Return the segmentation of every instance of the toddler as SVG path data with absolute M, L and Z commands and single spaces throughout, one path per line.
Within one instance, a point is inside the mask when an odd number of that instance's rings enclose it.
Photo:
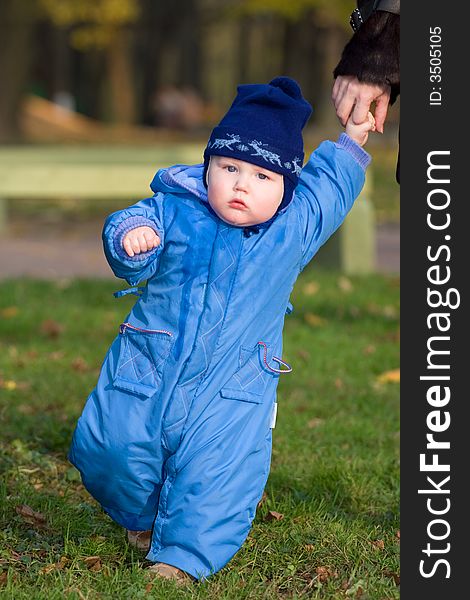
M 268 84 L 240 85 L 234 102 L 209 139 L 201 166 L 177 166 L 158 171 L 151 185 L 153 196 L 108 217 L 103 230 L 104 252 L 115 274 L 133 286 L 146 279 L 138 300 L 123 323 L 104 360 L 99 379 L 77 423 L 69 458 L 80 471 L 84 485 L 114 520 L 128 530 L 128 541 L 147 550 L 152 572 L 162 577 L 202 579 L 222 568 L 240 548 L 248 534 L 269 473 L 271 453 L 271 435 L 276 413 L 276 390 L 279 378 L 293 370 L 282 358 L 282 332 L 285 315 L 293 309 L 288 300 L 299 273 L 342 222 L 362 188 L 369 155 L 361 148 L 375 124 L 372 115 L 360 126 L 349 121 L 337 142 L 324 141 L 304 165 L 302 130 L 312 111 L 295 80 L 280 76 Z

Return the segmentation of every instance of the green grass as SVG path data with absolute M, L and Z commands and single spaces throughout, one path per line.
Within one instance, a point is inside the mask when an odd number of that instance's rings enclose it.
M 294 366 L 294 373 L 283 377 L 279 387 L 279 407 L 271 472 L 266 489 L 267 497 L 258 510 L 254 526 L 245 545 L 225 568 L 206 582 L 179 589 L 172 583 L 147 580 L 143 555 L 126 544 L 123 531 L 108 518 L 81 485 L 76 471 L 67 463 L 66 454 L 74 424 L 97 377 L 104 354 L 133 298 L 114 299 L 111 292 L 123 286 L 118 282 L 65 281 L 49 282 L 14 280 L 0 283 L 0 461 L 3 475 L 0 487 L 0 597 L 13 600 L 177 598 L 232 599 L 303 598 L 381 600 L 398 599 L 399 537 L 398 503 L 399 485 L 398 446 L 399 411 L 397 382 L 381 383 L 378 376 L 399 366 L 399 280 L 382 276 L 348 277 L 309 269 L 299 279 L 292 301 L 296 310 L 286 319 L 284 358 Z M 45 521 L 18 515 L 17 506 L 26 505 L 45 516 Z M 266 520 L 269 510 L 283 514 L 282 520 Z M 86 559 L 98 555 L 98 562 Z

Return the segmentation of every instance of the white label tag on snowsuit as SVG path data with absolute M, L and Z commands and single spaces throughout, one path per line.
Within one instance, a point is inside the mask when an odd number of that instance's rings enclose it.
M 271 429 L 275 428 L 277 412 L 277 402 L 275 402 L 273 406 L 273 409 L 271 419 L 270 427 Z

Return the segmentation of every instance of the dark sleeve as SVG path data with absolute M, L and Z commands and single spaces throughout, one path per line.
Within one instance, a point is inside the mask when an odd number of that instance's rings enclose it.
M 399 68 L 400 58 L 399 46 L 400 42 L 400 15 L 390 13 L 382 11 L 376 11 L 365 21 L 344 48 L 341 59 L 334 71 L 334 77 L 341 75 L 355 75 L 360 81 L 379 84 L 387 83 L 392 87 L 391 102 L 395 100 L 400 91 L 400 72 Z

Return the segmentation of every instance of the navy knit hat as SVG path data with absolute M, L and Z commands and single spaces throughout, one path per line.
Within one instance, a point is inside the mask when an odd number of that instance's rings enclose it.
M 204 153 L 204 170 L 203 179 L 205 183 L 210 155 L 217 155 L 239 159 L 262 167 L 284 176 L 284 195 L 278 211 L 288 205 L 291 200 L 301 172 L 304 156 L 302 130 L 312 112 L 312 107 L 302 96 L 301 90 L 296 81 L 287 77 L 277 77 L 268 84 L 257 84 L 239 85 L 237 89 L 238 93 L 227 113 L 213 130 Z

